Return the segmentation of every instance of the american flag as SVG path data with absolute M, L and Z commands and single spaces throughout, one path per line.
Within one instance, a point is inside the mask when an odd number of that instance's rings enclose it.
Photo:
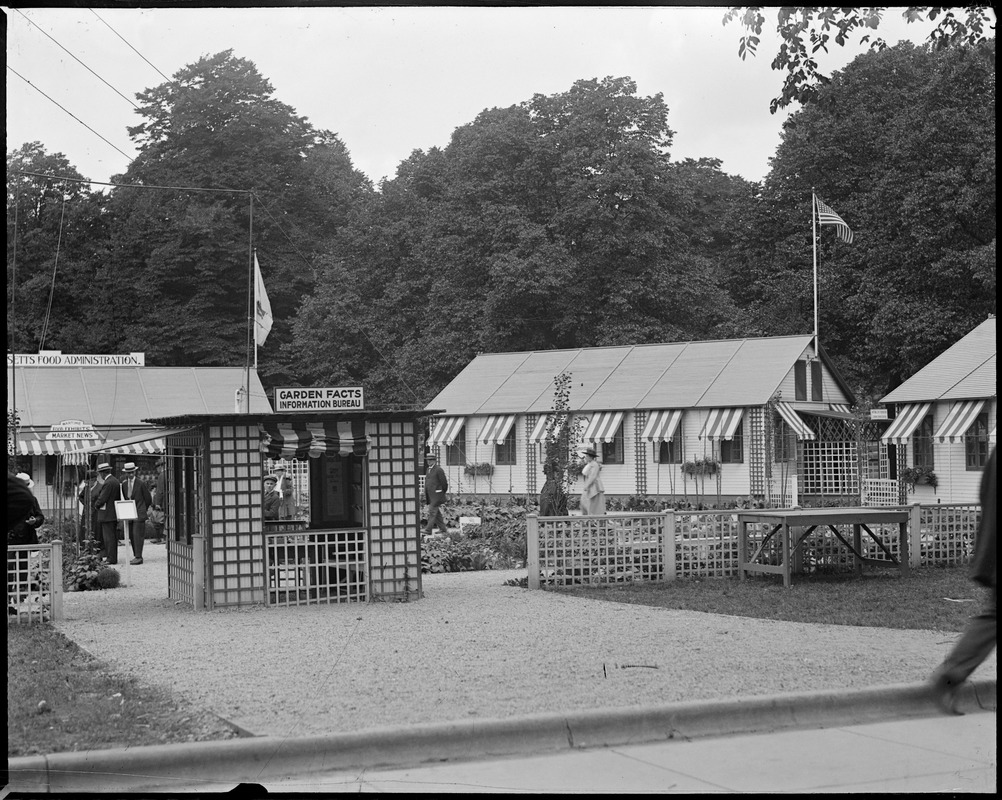
M 818 210 L 818 220 L 821 225 L 832 225 L 836 226 L 837 235 L 844 241 L 851 244 L 853 240 L 853 232 L 847 224 L 832 208 L 828 206 L 819 199 L 815 198 Z

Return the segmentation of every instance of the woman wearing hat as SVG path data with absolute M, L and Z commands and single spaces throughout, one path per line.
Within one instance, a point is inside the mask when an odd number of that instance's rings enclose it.
M 586 460 L 582 470 L 583 485 L 580 503 L 582 514 L 587 515 L 605 515 L 605 507 L 604 485 L 600 477 L 601 465 L 596 459 L 597 455 L 596 451 L 590 447 L 581 452 Z

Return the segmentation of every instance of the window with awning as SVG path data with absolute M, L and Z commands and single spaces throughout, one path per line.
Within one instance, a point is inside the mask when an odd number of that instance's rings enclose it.
M 459 416 L 457 417 L 447 417 L 439 418 L 426 443 L 429 446 L 452 445 L 455 441 L 458 434 L 463 428 L 465 421 L 465 417 Z
M 483 443 L 488 443 L 503 444 L 507 438 L 515 420 L 515 415 L 496 415 L 488 417 L 484 426 L 481 430 L 477 440 Z
M 541 415 L 529 436 L 529 442 L 533 444 L 540 444 L 544 442 L 546 437 L 547 426 L 550 420 L 554 415 Z M 559 436 L 563 426 L 559 420 L 555 422 L 553 430 L 554 436 Z
M 744 408 L 720 408 L 711 409 L 707 420 L 698 436 L 699 439 L 720 440 L 730 440 L 734 438 L 735 433 L 742 422 Z
M 927 402 L 922 404 L 912 404 L 904 406 L 881 437 L 886 444 L 899 445 L 905 445 L 928 412 L 932 404 Z
M 947 441 L 952 442 L 962 438 L 977 418 L 985 404 L 985 399 L 977 400 L 963 401 L 956 403 L 952 408 L 934 436 L 941 442 Z
M 368 453 L 369 438 L 366 432 L 365 420 L 347 420 L 335 422 L 305 422 L 260 423 L 259 428 L 262 435 L 261 451 L 271 458 L 301 459 L 318 457 L 323 454 L 364 456 Z
M 651 412 L 641 435 L 642 439 L 653 442 L 658 441 L 668 442 L 673 440 L 674 435 L 682 419 L 683 410 L 657 410 Z
M 585 431 L 583 438 L 585 442 L 594 442 L 609 443 L 613 442 L 622 422 L 625 412 L 621 411 L 601 412 L 593 415 Z
M 802 440 L 815 440 L 816 436 L 814 432 L 797 413 L 793 407 L 786 403 L 780 402 L 776 404 L 776 410 L 783 421 L 790 427 L 797 439 Z

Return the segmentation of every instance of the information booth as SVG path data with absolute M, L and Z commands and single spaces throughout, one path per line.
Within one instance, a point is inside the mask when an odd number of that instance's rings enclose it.
M 147 420 L 165 429 L 167 469 L 168 595 L 173 599 L 203 609 L 261 604 L 290 605 L 371 601 L 409 601 L 422 597 L 420 550 L 420 420 L 428 413 L 421 410 L 269 414 L 193 415 Z M 298 512 L 292 519 L 264 520 L 264 481 L 269 463 L 293 464 L 299 477 Z

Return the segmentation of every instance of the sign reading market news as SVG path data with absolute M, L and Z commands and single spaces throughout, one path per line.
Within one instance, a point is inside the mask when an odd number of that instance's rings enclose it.
M 94 441 L 102 439 L 93 426 L 80 420 L 64 420 L 51 426 L 50 430 L 46 435 L 46 440 L 63 440 Z
M 128 354 L 102 354 L 88 355 L 64 354 L 60 351 L 42 351 L 36 354 L 7 354 L 7 367 L 35 366 L 58 367 L 145 367 L 145 352 L 135 352 Z
M 363 388 L 359 387 L 339 387 L 313 388 L 291 387 L 287 388 L 276 388 L 274 395 L 274 409 L 276 413 L 304 411 L 302 412 L 321 411 L 353 411 L 364 410 Z

